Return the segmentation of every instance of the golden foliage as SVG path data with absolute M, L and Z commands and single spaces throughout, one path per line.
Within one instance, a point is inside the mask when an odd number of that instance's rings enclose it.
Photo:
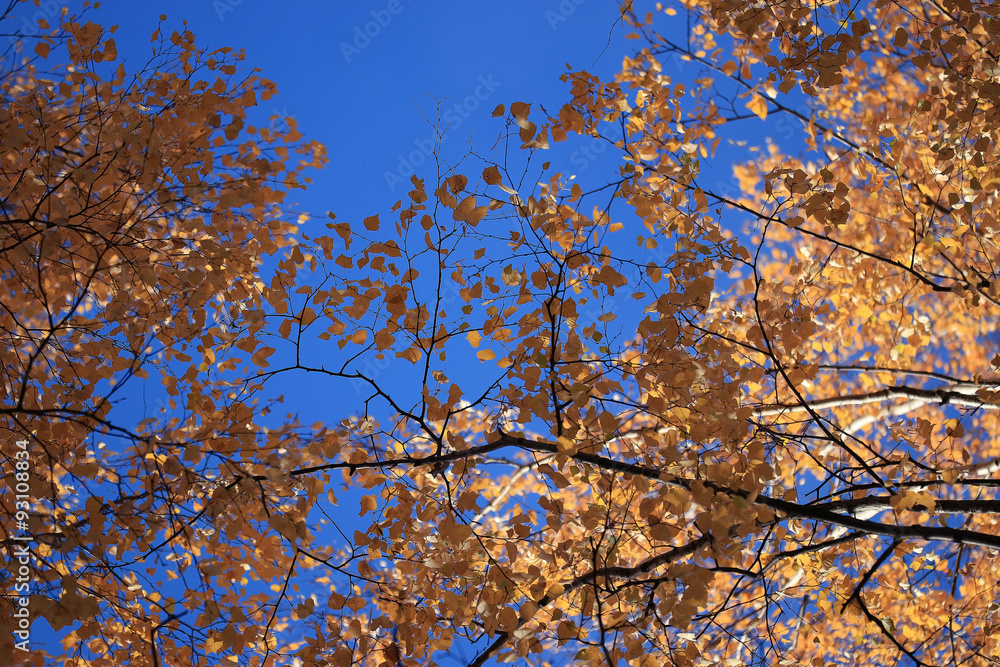
M 237 78 L 234 53 L 197 51 L 190 32 L 153 40 L 170 65 L 105 80 L 96 64 L 116 61 L 114 41 L 101 27 L 67 18 L 50 36 L 66 35 L 73 69 L 58 75 L 37 70 L 48 48 L 3 82 L 2 238 L 5 438 L 30 438 L 34 475 L 38 613 L 58 629 L 79 622 L 65 640 L 69 663 L 230 664 L 430 664 L 456 644 L 473 642 L 476 666 L 495 660 L 553 664 L 997 664 L 1000 406 L 997 132 L 1000 13 L 993 5 L 953 1 L 846 4 L 685 0 L 691 33 L 673 41 L 676 7 L 623 7 L 622 17 L 642 44 L 610 82 L 583 71 L 567 73 L 568 102 L 550 117 L 519 101 L 494 109 L 506 141 L 530 154 L 580 136 L 603 140 L 617 155 L 608 187 L 590 187 L 555 169 L 488 162 L 428 185 L 421 178 L 394 208 L 299 239 L 279 208 L 285 190 L 302 186 L 301 169 L 323 162 L 322 148 L 245 124 L 246 108 L 274 91 L 266 80 Z M 374 414 L 337 414 L 330 424 L 263 426 L 255 399 L 274 377 L 291 375 L 360 388 Z M 111 420 L 116 386 L 156 374 L 184 415 L 124 426 Z M 723 156 L 739 155 L 730 184 L 709 185 Z M 327 341 L 334 363 L 309 359 L 314 341 Z M 736 138 L 770 132 L 784 137 L 758 146 Z M 692 74 L 680 82 L 663 65 L 673 59 Z M 260 264 L 280 252 L 275 274 L 264 281 Z M 332 534 L 353 513 L 365 528 Z M 126 444 L 102 449 L 85 443 L 114 436 Z M 20 508 L 4 497 L 5 528 Z M 0 655 L 13 655 L 11 634 L 4 632 Z M 164 578 L 184 594 L 164 593 Z

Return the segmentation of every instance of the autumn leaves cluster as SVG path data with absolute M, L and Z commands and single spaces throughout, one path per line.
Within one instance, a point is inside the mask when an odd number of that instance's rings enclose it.
M 993 331 L 998 298 L 995 145 L 999 21 L 994 7 L 957 2 L 836 5 L 709 0 L 657 7 L 625 2 L 620 17 L 638 46 L 612 78 L 575 70 L 564 76 L 565 105 L 548 111 L 521 101 L 499 105 L 492 114 L 500 141 L 435 180 L 418 173 L 400 198 L 358 220 L 292 214 L 284 201 L 326 157 L 288 121 L 280 128 L 255 124 L 253 107 L 275 92 L 230 50 L 201 52 L 189 30 L 153 33 L 154 60 L 133 71 L 118 64 L 113 30 L 70 16 L 29 39 L 2 82 L 2 267 L 8 289 L 0 322 L 6 347 L 3 416 L 8 439 L 30 438 L 35 454 L 36 613 L 65 635 L 66 661 L 163 664 L 431 664 L 464 650 L 470 664 L 524 660 L 539 664 L 816 664 L 839 661 L 862 644 L 872 664 L 988 665 L 996 654 L 997 434 L 998 365 Z M 349 386 L 359 403 L 318 424 L 301 424 L 274 403 L 273 387 L 288 379 L 333 394 Z M 608 162 L 580 178 L 548 155 L 582 137 L 608 145 Z M 157 414 L 126 420 L 114 403 L 144 382 L 164 388 Z M 737 156 L 733 192 L 711 188 L 724 154 Z M 777 118 L 794 124 L 793 144 L 762 138 Z M 669 57 L 684 63 L 677 76 L 662 66 Z

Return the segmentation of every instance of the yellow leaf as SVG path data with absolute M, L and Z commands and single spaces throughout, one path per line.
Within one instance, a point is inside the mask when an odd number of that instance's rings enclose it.
M 214 637 L 210 637 L 203 643 L 203 648 L 206 653 L 217 653 L 225 647 L 224 642 L 220 638 Z
M 418 362 L 422 355 L 421 351 L 419 349 L 411 347 L 396 353 L 396 357 L 405 359 L 414 364 Z
M 528 121 L 525 119 L 517 119 L 517 123 L 520 127 L 519 135 L 521 140 L 525 142 L 530 141 L 534 135 L 537 129 L 535 123 Z
M 486 206 L 477 207 L 475 196 L 469 195 L 461 201 L 455 209 L 453 216 L 455 220 L 469 223 L 474 226 L 485 216 L 488 210 Z
M 574 454 L 578 451 L 578 442 L 564 436 L 558 436 L 557 445 L 559 453 L 570 456 Z
M 754 94 L 745 106 L 763 120 L 766 120 L 767 116 L 767 102 L 761 95 Z
M 252 357 L 252 362 L 259 367 L 263 367 L 267 365 L 267 358 L 273 354 L 276 350 L 270 347 L 262 347 Z
M 501 278 L 504 283 L 509 286 L 515 286 L 520 284 L 522 277 L 520 272 L 512 266 L 508 265 L 502 270 Z
M 479 360 L 484 362 L 489 361 L 494 359 L 496 355 L 493 351 L 488 349 L 484 349 L 477 352 L 477 356 Z
M 478 331 L 473 330 L 475 331 L 471 331 L 466 335 L 473 348 L 478 348 L 481 341 L 481 337 Z
M 707 198 L 704 192 L 700 189 L 696 189 L 693 194 L 696 204 L 697 210 L 701 212 L 708 210 Z M 766 107 L 765 109 L 765 117 L 766 115 Z

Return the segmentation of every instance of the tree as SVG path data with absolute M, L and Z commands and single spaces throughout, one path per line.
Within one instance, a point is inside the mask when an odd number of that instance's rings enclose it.
M 243 118 L 247 87 L 201 85 L 190 36 L 176 35 L 178 77 L 159 72 L 101 88 L 97 66 L 62 86 L 42 82 L 31 67 L 5 85 L 4 137 L 21 136 L 21 162 L 4 162 L 4 275 L 19 276 L 3 325 L 11 349 L 4 414 L 11 436 L 31 439 L 39 575 L 52 586 L 38 612 L 57 624 L 87 618 L 66 644 L 81 661 L 199 664 L 429 664 L 471 642 L 469 664 L 522 660 L 531 664 L 849 664 L 997 664 L 1000 362 L 995 331 L 999 293 L 995 162 L 999 9 L 965 2 L 837 4 L 708 1 L 645 14 L 627 2 L 621 15 L 642 45 L 610 82 L 583 71 L 569 72 L 570 101 L 551 115 L 520 101 L 496 108 L 502 148 L 466 174 L 442 165 L 431 183 L 415 176 L 406 199 L 360 222 L 329 221 L 330 235 L 280 236 L 279 189 L 299 185 L 298 169 L 260 160 L 257 144 L 240 144 L 220 175 L 190 133 L 210 125 L 233 142 L 241 126 L 208 120 L 221 103 L 226 118 Z M 309 427 L 289 418 L 270 428 L 257 398 L 280 377 L 365 390 L 365 412 Z M 185 417 L 150 420 L 129 431 L 104 419 L 116 385 L 151 366 L 187 397 Z M 585 187 L 542 157 L 576 136 L 598 138 L 621 155 L 613 181 Z M 195 154 L 158 153 L 159 170 L 122 170 L 97 128 L 108 113 L 117 127 L 154 123 L 144 106 L 170 111 L 163 140 L 118 150 L 142 166 L 152 144 Z M 99 29 L 69 21 L 67 49 L 81 65 L 109 57 Z M 163 354 L 121 326 L 135 300 L 180 331 L 154 332 Z M 210 229 L 218 260 L 193 266 L 162 249 L 204 241 Z M 720 148 L 745 151 L 731 183 L 711 186 Z M 357 502 L 368 528 L 332 540 L 339 515 Z M 115 300 L 117 284 L 157 286 L 160 296 Z M 742 137 L 764 130 L 801 144 L 750 146 Z M 111 195 L 85 195 L 92 180 L 120 199 L 111 218 L 98 215 Z M 234 196 L 259 191 L 237 232 Z M 81 448 L 87 435 L 124 438 L 125 447 Z M 117 260 L 62 275 L 107 247 Z M 261 280 L 263 254 L 284 252 L 270 280 Z M 185 595 L 164 600 L 161 578 L 179 578 Z M 698 73 L 681 84 L 670 79 L 671 61 Z M 451 380 L 473 358 L 482 365 L 475 379 Z M 371 372 L 373 359 L 395 363 L 391 380 Z M 687 13 L 687 34 L 670 35 L 677 10 Z M 84 131 L 56 117 L 98 119 Z M 254 289 L 227 292 L 232 274 Z M 96 377 L 88 358 L 110 362 Z M 211 324 L 208 308 L 230 321 Z
M 172 661 L 185 659 L 156 625 L 181 615 L 167 610 L 166 596 L 137 584 L 155 559 L 166 558 L 185 522 L 196 523 L 187 497 L 200 498 L 199 444 L 214 452 L 252 447 L 255 434 L 244 426 L 259 409 L 224 399 L 225 386 L 203 371 L 233 345 L 253 351 L 261 262 L 290 244 L 296 227 L 279 208 L 286 191 L 303 186 L 302 170 L 325 161 L 321 146 L 303 142 L 291 119 L 280 129 L 246 127 L 247 109 L 275 93 L 271 82 L 237 71 L 242 55 L 225 48 L 209 54 L 195 48 L 191 31 L 152 34 L 153 55 L 141 71 L 129 72 L 118 63 L 113 30 L 64 14 L 56 27 L 40 20 L 38 35 L 21 39 L 7 54 L 1 87 L 0 136 L 3 160 L 0 169 L 0 271 L 4 282 L 0 326 L 3 343 L 3 453 L 9 486 L 3 494 L 4 541 L 7 548 L 0 655 L 21 665 L 29 654 L 15 651 L 15 642 L 38 649 L 38 631 L 30 644 L 11 630 L 25 631 L 24 614 L 45 619 L 56 629 L 82 621 L 67 641 L 68 656 L 129 655 L 145 644 L 147 660 L 162 642 Z M 123 424 L 112 418 L 112 407 L 138 380 L 161 381 L 172 397 L 184 393 L 183 416 Z M 183 467 L 169 454 L 179 442 L 190 448 Z M 17 7 L 12 1 L 1 19 L 10 22 Z M 44 69 L 57 56 L 66 58 L 65 65 Z M 30 591 L 30 610 L 17 602 Z M 226 544 L 219 553 L 238 549 Z

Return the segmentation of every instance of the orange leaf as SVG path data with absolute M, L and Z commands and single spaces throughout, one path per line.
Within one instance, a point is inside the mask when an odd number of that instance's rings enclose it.
M 496 185 L 502 182 L 502 179 L 498 169 L 496 166 L 491 165 L 483 171 L 483 180 L 489 185 Z
M 763 120 L 766 120 L 768 113 L 767 106 L 767 102 L 761 95 L 753 94 L 749 101 L 745 104 L 747 108 Z

